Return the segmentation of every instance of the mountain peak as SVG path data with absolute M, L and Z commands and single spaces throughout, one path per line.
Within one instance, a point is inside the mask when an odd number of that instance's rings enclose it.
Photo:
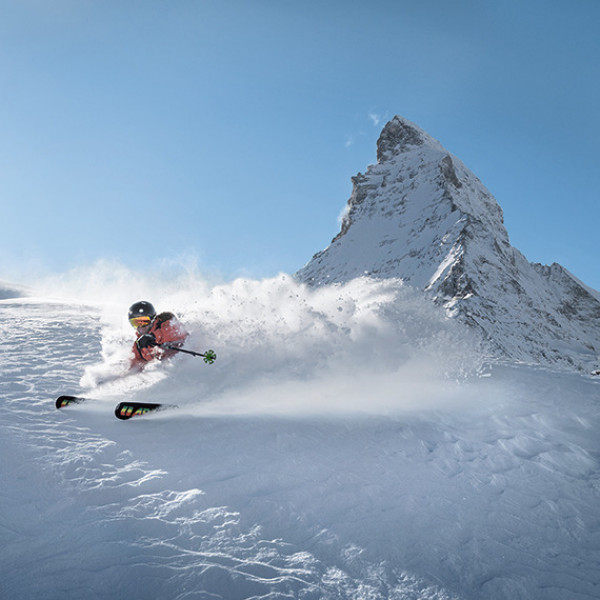
M 385 125 L 377 143 L 378 162 L 352 178 L 353 190 L 342 219 L 341 230 L 328 247 L 316 254 L 296 275 L 297 279 L 312 285 L 343 283 L 357 277 L 392 278 L 421 290 L 452 317 L 457 318 L 480 330 L 499 356 L 530 362 L 557 363 L 587 370 L 595 363 L 600 352 L 600 295 L 593 293 L 558 264 L 549 268 L 529 263 L 519 251 L 510 245 L 500 206 L 483 184 L 464 164 L 421 128 L 397 115 Z
M 440 144 L 414 123 L 402 117 L 397 115 L 385 125 L 377 142 L 377 161 L 382 162 L 413 147 L 423 146 L 427 144 L 441 148 Z

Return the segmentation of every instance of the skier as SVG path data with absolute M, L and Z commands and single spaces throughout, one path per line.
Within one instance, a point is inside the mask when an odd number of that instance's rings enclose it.
M 163 360 L 176 354 L 177 350 L 160 348 L 164 343 L 175 348 L 181 347 L 189 334 L 173 313 L 169 312 L 156 313 L 154 306 L 149 301 L 140 301 L 133 304 L 129 309 L 128 315 L 130 324 L 135 328 L 137 338 L 132 347 L 133 357 L 131 363 L 131 370 L 141 370 L 149 362 L 156 360 Z

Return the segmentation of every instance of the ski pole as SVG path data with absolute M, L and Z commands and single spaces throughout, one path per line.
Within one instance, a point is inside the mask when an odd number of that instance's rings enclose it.
M 212 350 L 208 350 L 204 353 L 201 353 L 177 347 L 167 343 L 163 343 L 165 344 L 161 344 L 161 347 L 166 349 L 184 353 L 194 356 L 202 357 L 207 364 L 213 364 L 217 357 L 216 353 Z

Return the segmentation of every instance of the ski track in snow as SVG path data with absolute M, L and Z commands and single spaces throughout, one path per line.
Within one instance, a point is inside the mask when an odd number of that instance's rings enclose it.
M 223 372 L 202 366 L 197 373 L 209 383 L 191 384 L 191 362 L 177 361 L 164 379 L 151 380 L 140 395 L 181 394 L 183 409 L 124 423 L 112 416 L 118 389 L 95 402 L 56 412 L 53 401 L 60 393 L 76 392 L 86 367 L 101 360 L 103 327 L 99 312 L 80 305 L 5 299 L 0 301 L 1 437 L 0 543 L 2 548 L 0 597 L 13 599 L 142 598 L 194 599 L 241 598 L 482 600 L 489 598 L 578 600 L 600 598 L 599 382 L 581 376 L 516 366 L 495 366 L 490 377 L 472 378 L 441 391 L 449 401 L 395 412 L 386 404 L 343 411 L 337 402 L 324 411 L 271 410 L 271 405 L 249 405 L 265 390 L 292 394 L 294 399 L 318 393 L 318 386 L 303 372 L 290 383 L 283 376 L 284 362 L 268 375 L 268 385 L 240 371 L 234 389 L 221 388 L 213 401 L 198 400 Z M 417 391 L 418 378 L 410 382 L 409 392 Z M 385 374 L 374 373 L 374 389 Z M 184 383 L 177 389 L 177 374 Z

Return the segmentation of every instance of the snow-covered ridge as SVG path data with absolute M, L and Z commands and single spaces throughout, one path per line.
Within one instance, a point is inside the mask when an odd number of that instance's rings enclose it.
M 26 288 L 24 286 L 20 286 L 0 281 L 0 300 L 23 297 L 29 295 L 30 291 Z
M 352 178 L 354 186 L 342 223 L 341 230 L 326 249 L 316 254 L 296 275 L 299 280 L 314 285 L 346 282 L 356 277 L 396 278 L 424 292 L 451 315 L 477 328 L 490 343 L 493 352 L 500 358 L 587 370 L 595 369 L 600 351 L 600 294 L 581 283 L 560 265 L 544 266 L 530 263 L 509 241 L 500 206 L 478 178 L 455 156 L 445 150 L 439 142 L 410 121 L 397 116 L 385 126 L 377 143 L 378 162 Z

